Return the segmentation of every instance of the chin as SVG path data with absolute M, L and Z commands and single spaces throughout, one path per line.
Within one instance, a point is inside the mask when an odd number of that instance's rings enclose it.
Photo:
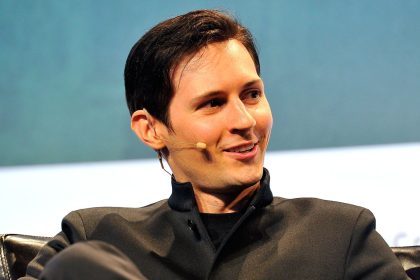
M 238 180 L 240 185 L 249 186 L 251 186 L 257 183 L 261 180 L 263 173 L 263 168 L 261 167 L 257 167 L 259 168 L 253 168 L 249 169 L 247 168 L 241 172 L 237 172 L 239 173 L 235 176 L 239 179 Z M 238 176 L 239 174 L 239 178 Z

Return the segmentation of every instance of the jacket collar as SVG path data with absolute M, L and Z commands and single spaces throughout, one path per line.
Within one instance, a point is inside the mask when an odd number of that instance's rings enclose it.
M 184 183 L 178 183 L 172 175 L 172 193 L 168 201 L 169 206 L 173 209 L 179 211 L 191 211 L 196 205 L 194 193 L 191 183 L 188 182 Z M 260 187 L 249 204 L 257 208 L 261 208 L 266 206 L 272 202 L 273 196 L 270 187 L 270 176 L 268 170 L 264 168 L 262 177 L 260 181 Z

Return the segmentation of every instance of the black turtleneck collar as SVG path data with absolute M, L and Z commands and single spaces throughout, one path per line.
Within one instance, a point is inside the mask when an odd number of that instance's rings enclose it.
M 194 194 L 192 186 L 190 182 L 183 183 L 178 183 L 172 175 L 172 193 L 168 201 L 170 207 L 175 210 L 180 211 L 188 211 L 192 210 L 196 203 Z M 262 177 L 260 181 L 260 187 L 249 204 L 259 208 L 264 207 L 271 203 L 273 199 L 273 196 L 270 187 L 270 176 L 268 170 L 264 168 Z

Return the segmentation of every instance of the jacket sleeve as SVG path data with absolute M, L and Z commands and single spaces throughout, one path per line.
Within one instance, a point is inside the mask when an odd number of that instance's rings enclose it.
M 47 244 L 42 247 L 40 251 L 37 255 L 28 265 L 25 277 L 19 278 L 19 280 L 29 280 L 38 279 L 41 273 L 45 266 L 48 262 L 50 260 L 61 251 L 63 250 L 72 244 L 79 241 L 86 240 L 86 236 L 84 228 L 83 222 L 78 212 L 75 211 L 70 213 L 63 219 L 62 224 L 62 231 L 58 234 L 51 240 Z
M 395 255 L 383 239 L 375 229 L 376 223 L 374 216 L 369 210 L 364 209 L 361 212 L 355 224 L 348 250 L 346 259 L 345 274 L 344 279 L 357 279 L 370 280 L 391 279 L 396 280 L 409 279 L 406 274 L 401 264 Z

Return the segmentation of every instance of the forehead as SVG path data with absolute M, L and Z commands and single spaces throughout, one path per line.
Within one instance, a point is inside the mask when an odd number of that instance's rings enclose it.
M 241 42 L 234 39 L 223 41 L 224 42 L 210 44 L 204 47 L 194 54 L 184 58 L 173 70 L 172 79 L 175 97 L 180 93 L 192 91 L 196 94 L 206 91 L 220 90 L 227 86 L 234 86 L 238 84 L 245 83 L 259 78 L 254 62 L 249 52 Z

